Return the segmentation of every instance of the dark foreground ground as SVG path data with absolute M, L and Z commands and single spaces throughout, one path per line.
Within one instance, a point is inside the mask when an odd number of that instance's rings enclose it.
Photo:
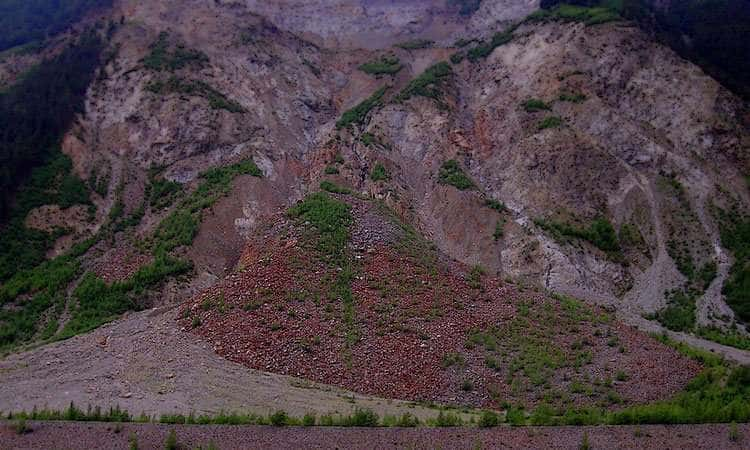
M 730 425 L 712 425 L 585 427 L 529 427 L 519 428 L 501 427 L 483 430 L 472 428 L 419 428 L 409 429 L 387 428 L 364 428 L 236 426 L 179 426 L 148 424 L 124 424 L 53 422 L 28 422 L 29 432 L 19 435 L 14 427 L 16 422 L 0 422 L 0 450 L 15 449 L 128 449 L 133 435 L 137 437 L 137 449 L 164 449 L 170 431 L 174 430 L 179 447 L 184 449 L 207 448 L 228 449 L 313 448 L 366 449 L 414 448 L 419 449 L 467 449 L 512 448 L 535 449 L 581 449 L 586 441 L 591 449 L 750 449 L 750 424 L 738 425 L 734 434 Z

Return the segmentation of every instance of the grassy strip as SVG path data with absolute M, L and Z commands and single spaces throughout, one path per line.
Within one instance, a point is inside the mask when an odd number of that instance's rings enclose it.
M 371 172 L 370 177 L 373 181 L 388 181 L 390 178 L 390 174 L 382 163 L 376 163 Z
M 363 64 L 359 66 L 359 70 L 372 75 L 378 75 L 387 74 L 392 75 L 398 73 L 402 68 L 399 58 L 394 56 L 384 56 L 380 58 Z
M 474 183 L 464 172 L 459 163 L 455 160 L 449 160 L 444 162 L 439 171 L 438 180 L 440 184 L 444 184 L 451 185 L 460 190 L 467 190 L 476 188 Z
M 158 225 L 150 240 L 150 245 L 156 255 L 165 254 L 180 246 L 191 244 L 198 231 L 204 210 L 211 207 L 217 200 L 228 193 L 231 189 L 231 184 L 235 177 L 240 175 L 263 176 L 262 172 L 251 159 L 229 166 L 214 168 L 200 174 L 200 185 L 185 199 L 178 204 L 177 208 Z
M 155 71 L 174 71 L 190 65 L 200 68 L 204 67 L 209 62 L 209 58 L 202 52 L 191 49 L 187 49 L 182 46 L 178 46 L 170 52 L 168 40 L 169 34 L 166 32 L 161 32 L 157 40 L 151 45 L 149 54 L 140 61 L 146 68 Z
M 518 25 L 512 25 L 504 31 L 495 33 L 492 37 L 489 42 L 480 41 L 477 45 L 469 50 L 466 56 L 472 62 L 476 62 L 487 57 L 497 48 L 512 41 L 514 37 L 513 32 L 517 29 Z
M 402 102 L 407 100 L 414 96 L 422 96 L 440 101 L 442 95 L 442 86 L 446 79 L 452 76 L 453 72 L 449 63 L 445 62 L 440 62 L 428 68 L 419 76 L 411 81 L 394 99 L 397 102 Z
M 541 9 L 528 16 L 526 22 L 542 22 L 553 21 L 576 22 L 581 22 L 587 25 L 593 25 L 622 20 L 622 18 L 615 9 L 604 7 L 589 7 L 565 4 L 560 4 L 550 9 Z
M 334 299 L 341 300 L 343 308 L 343 320 L 346 327 L 346 339 L 347 347 L 354 345 L 359 339 L 355 321 L 354 297 L 351 288 L 351 284 L 355 276 L 355 267 L 347 246 L 349 239 L 349 229 L 353 222 L 350 205 L 335 199 L 323 192 L 310 194 L 301 202 L 289 209 L 288 215 L 301 223 L 305 222 L 315 229 L 316 237 L 316 249 L 323 257 L 329 266 L 337 269 L 337 274 L 329 295 Z
M 539 99 L 533 99 L 533 98 L 526 101 L 521 105 L 526 112 L 534 112 L 538 111 L 551 110 L 550 106 L 543 101 Z
M 569 242 L 573 239 L 580 239 L 588 242 L 603 251 L 613 256 L 619 256 L 621 252 L 621 247 L 616 233 L 613 226 L 606 217 L 598 217 L 588 227 L 583 228 L 570 224 L 547 219 L 535 219 L 534 223 L 549 234 L 557 241 L 564 244 Z
M 283 409 L 267 415 L 247 413 L 228 413 L 222 412 L 215 415 L 175 414 L 164 414 L 152 417 L 143 413 L 138 416 L 134 416 L 118 406 L 107 410 L 90 406 L 84 411 L 72 403 L 65 410 L 35 409 L 29 412 L 6 413 L 5 420 L 104 422 L 113 423 L 150 423 L 192 425 L 257 425 L 290 426 L 359 427 L 415 427 L 419 426 L 452 427 L 466 425 L 465 421 L 456 413 L 440 411 L 436 417 L 422 421 L 410 413 L 404 413 L 400 416 L 388 415 L 381 417 L 372 410 L 357 408 L 351 415 L 335 414 L 326 414 L 318 416 L 314 414 L 307 414 L 302 417 L 289 416 Z
M 351 109 L 343 113 L 341 118 L 337 121 L 336 125 L 337 129 L 345 128 L 354 125 L 361 125 L 363 124 L 368 113 L 374 108 L 382 104 L 382 99 L 386 91 L 387 87 L 382 87 L 369 97 Z
M 219 92 L 204 82 L 196 80 L 186 80 L 172 75 L 167 81 L 160 80 L 154 81 L 146 85 L 146 89 L 156 94 L 165 95 L 174 93 L 202 97 L 209 101 L 209 106 L 213 109 L 223 109 L 233 113 L 242 113 L 247 112 L 245 108 L 235 101 L 229 99 L 223 94 Z

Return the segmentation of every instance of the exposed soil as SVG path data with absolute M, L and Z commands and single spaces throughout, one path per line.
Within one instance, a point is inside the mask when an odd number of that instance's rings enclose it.
M 393 449 L 397 448 L 430 449 L 440 448 L 461 449 L 489 449 L 500 448 L 531 449 L 580 449 L 585 437 L 592 449 L 747 449 L 750 436 L 750 424 L 737 425 L 737 429 L 741 437 L 736 441 L 730 440 L 730 426 L 725 424 L 665 426 L 657 425 L 605 427 L 539 427 L 517 428 L 503 427 L 485 430 L 470 428 L 415 429 L 391 428 L 282 428 L 250 426 L 177 426 L 145 424 L 125 424 L 118 427 L 111 423 L 27 423 L 33 431 L 19 436 L 12 428 L 13 423 L 0 424 L 0 441 L 6 449 L 50 449 L 85 448 L 128 449 L 131 434 L 135 434 L 139 449 L 162 449 L 170 431 L 174 429 L 178 443 L 185 448 L 195 448 L 212 444 L 223 450 L 237 449 L 298 448 Z
M 494 277 L 467 274 L 467 268 L 455 263 L 447 263 L 427 244 L 398 226 L 371 202 L 346 197 L 353 204 L 352 251 L 356 275 L 351 287 L 355 300 L 353 326 L 346 323 L 343 303 L 330 289 L 340 268 L 330 267 L 314 249 L 306 229 L 280 216 L 258 240 L 248 245 L 237 271 L 193 299 L 181 313 L 183 326 L 208 341 L 218 354 L 249 367 L 323 382 L 370 395 L 482 407 L 499 407 L 506 401 L 532 407 L 542 400 L 561 406 L 603 405 L 612 407 L 667 398 L 683 388 L 701 366 L 643 334 L 613 321 L 610 315 L 569 299 L 555 299 L 502 282 Z

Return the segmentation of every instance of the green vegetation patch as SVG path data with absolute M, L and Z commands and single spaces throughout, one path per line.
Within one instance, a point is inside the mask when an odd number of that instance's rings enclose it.
M 557 241 L 561 243 L 568 243 L 572 239 L 580 239 L 588 242 L 606 253 L 614 255 L 619 255 L 621 251 L 620 243 L 614 228 L 610 221 L 604 217 L 598 217 L 591 222 L 589 226 L 584 228 L 572 224 L 545 219 L 536 219 L 534 223 L 549 234 Z
M 167 81 L 160 80 L 154 81 L 146 85 L 146 89 L 156 94 L 164 95 L 173 94 L 178 94 L 201 97 L 206 99 L 212 109 L 223 109 L 233 113 L 243 113 L 247 110 L 236 102 L 227 98 L 225 95 L 219 92 L 204 82 L 197 80 L 186 80 L 172 75 Z
M 558 96 L 559 100 L 565 102 L 580 103 L 584 102 L 587 98 L 587 96 L 579 92 L 563 92 Z
M 459 163 L 455 160 L 449 160 L 444 162 L 439 171 L 438 180 L 440 184 L 445 184 L 453 186 L 460 190 L 468 190 L 473 189 L 476 187 L 474 183 L 464 172 Z
M 394 56 L 384 56 L 380 58 L 366 63 L 359 66 L 359 70 L 372 75 L 378 75 L 387 74 L 392 75 L 398 73 L 402 68 L 399 58 Z
M 200 68 L 209 62 L 208 57 L 202 52 L 192 49 L 188 49 L 180 45 L 175 46 L 173 50 L 170 50 L 170 46 L 168 41 L 169 35 L 167 32 L 161 32 L 155 42 L 151 44 L 149 54 L 140 61 L 148 69 L 155 71 L 174 71 L 190 65 Z
M 351 109 L 343 113 L 341 118 L 337 121 L 336 125 L 337 129 L 345 128 L 354 125 L 360 125 L 364 124 L 366 118 L 370 111 L 376 107 L 382 105 L 382 99 L 386 91 L 387 87 L 382 87 L 366 99 Z
M 589 7 L 566 4 L 560 4 L 550 9 L 541 9 L 533 13 L 527 17 L 526 21 L 531 22 L 561 21 L 568 22 L 581 22 L 587 25 L 595 25 L 609 22 L 622 20 L 622 18 L 616 9 L 604 6 Z
M 495 33 L 492 37 L 489 42 L 481 41 L 467 52 L 467 58 L 472 62 L 476 62 L 489 56 L 495 49 L 512 41 L 514 37 L 513 33 L 516 29 L 518 25 L 513 25 L 504 31 Z
M 725 295 L 727 304 L 731 307 L 739 319 L 745 322 L 750 322 L 750 216 L 742 215 L 734 208 L 728 211 L 719 211 L 720 234 L 723 246 L 733 253 L 734 261 L 729 274 L 721 292 Z
M 33 170 L 27 183 L 19 190 L 10 219 L 0 235 L 0 281 L 7 280 L 19 271 L 31 268 L 43 262 L 46 258 L 46 253 L 60 236 L 69 234 L 69 230 L 59 229 L 49 232 L 28 228 L 25 223 L 26 218 L 30 211 L 44 205 L 58 205 L 63 209 L 79 204 L 88 206 L 90 214 L 96 211 L 89 197 L 90 193 L 88 186 L 73 173 L 71 159 L 58 151 L 48 163 Z
M 676 289 L 666 293 L 667 302 L 667 306 L 648 318 L 658 320 L 662 325 L 671 330 L 681 332 L 690 332 L 695 328 L 696 320 L 696 295 L 692 292 L 687 292 L 682 289 Z
M 421 96 L 437 100 L 439 101 L 442 97 L 442 88 L 446 80 L 453 75 L 452 67 L 446 62 L 440 62 L 428 68 L 419 76 L 411 81 L 395 98 L 395 101 L 402 102 L 407 100 L 414 96 Z
M 203 210 L 209 208 L 220 198 L 230 191 L 232 182 L 238 175 L 249 175 L 262 178 L 263 173 L 252 160 L 248 159 L 232 165 L 210 169 L 200 174 L 200 184 L 190 195 L 178 204 L 177 208 L 158 225 L 151 238 L 150 245 L 156 255 L 165 254 L 180 246 L 192 244 L 194 238 L 198 231 L 201 221 Z
M 347 247 L 350 237 L 350 228 L 354 222 L 349 205 L 332 197 L 323 191 L 309 195 L 302 201 L 288 210 L 288 215 L 300 223 L 308 223 L 314 234 L 315 247 L 330 267 L 337 269 L 336 277 L 329 293 L 330 298 L 340 299 L 343 306 L 343 321 L 346 328 L 346 344 L 348 349 L 359 340 L 355 318 L 354 297 L 351 286 L 356 274 L 354 261 Z
M 384 165 L 378 162 L 373 168 L 370 176 L 373 181 L 386 181 L 390 179 L 390 175 Z
M 539 131 L 552 128 L 557 128 L 561 127 L 564 123 L 563 119 L 557 116 L 549 116 L 540 121 L 537 127 Z
M 181 184 L 164 178 L 159 172 L 158 168 L 149 170 L 149 184 L 147 185 L 145 195 L 151 208 L 155 210 L 162 210 L 172 205 L 174 201 L 184 193 L 183 188 Z
M 396 44 L 396 48 L 397 47 L 407 50 L 413 50 L 429 48 L 434 45 L 434 41 L 425 39 L 416 39 Z
M 551 109 L 549 105 L 540 99 L 535 99 L 533 98 L 528 100 L 521 104 L 526 112 L 532 112 L 549 110 Z

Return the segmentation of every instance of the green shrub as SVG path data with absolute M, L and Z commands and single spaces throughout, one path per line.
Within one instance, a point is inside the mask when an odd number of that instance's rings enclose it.
M 455 64 L 459 64 L 464 60 L 466 56 L 465 53 L 461 52 L 456 52 L 451 55 L 450 58 L 451 63 L 455 65 Z
M 447 160 L 442 166 L 439 172 L 438 180 L 440 184 L 444 184 L 451 185 L 460 190 L 465 190 L 474 189 L 475 185 L 471 179 L 465 174 L 459 163 L 455 160 Z
M 377 427 L 379 424 L 379 416 L 373 411 L 369 409 L 361 409 L 357 408 L 352 416 L 349 417 L 347 421 L 346 426 L 362 427 Z
M 437 427 L 454 427 L 461 426 L 463 423 L 462 419 L 457 415 L 453 413 L 440 411 L 434 421 L 434 425 Z
M 498 426 L 500 422 L 500 418 L 498 414 L 492 411 L 483 411 L 479 419 L 478 424 L 479 428 L 490 428 Z
M 337 129 L 345 128 L 354 125 L 363 125 L 367 115 L 372 109 L 382 104 L 382 99 L 386 91 L 387 87 L 382 87 L 369 97 L 351 109 L 343 113 L 342 116 L 336 124 Z
M 182 185 L 174 181 L 167 180 L 162 177 L 158 177 L 155 173 L 149 173 L 149 184 L 147 185 L 145 194 L 151 207 L 156 210 L 160 210 L 171 206 L 175 199 L 177 197 L 182 194 L 183 190 Z
M 169 35 L 167 32 L 161 32 L 155 42 L 151 44 L 149 54 L 140 61 L 145 68 L 155 71 L 174 71 L 190 65 L 200 68 L 207 64 L 209 60 L 205 54 L 199 51 L 191 49 L 187 49 L 182 46 L 176 46 L 171 52 L 168 41 Z
M 437 100 L 442 99 L 442 88 L 446 80 L 453 75 L 452 67 L 446 62 L 440 62 L 426 69 L 421 75 L 414 79 L 405 87 L 401 90 L 394 100 L 397 102 L 403 102 L 414 96 L 421 96 Z
M 676 289 L 666 293 L 668 303 L 666 307 L 657 312 L 654 318 L 667 328 L 674 331 L 691 331 L 695 327 L 696 321 L 696 300 L 693 294 L 680 289 Z
M 165 442 L 165 450 L 179 450 L 179 444 L 177 440 L 176 433 L 174 429 L 171 429 Z
M 565 102 L 580 103 L 584 102 L 587 98 L 584 94 L 577 92 L 562 92 L 559 96 L 559 100 Z
M 550 110 L 550 106 L 543 101 L 538 99 L 530 99 L 526 101 L 521 105 L 526 112 L 532 112 L 539 111 Z
M 392 56 L 384 56 L 380 58 L 366 63 L 359 66 L 359 70 L 369 74 L 376 75 L 388 74 L 391 75 L 398 73 L 402 68 L 399 58 Z
M 416 39 L 396 44 L 396 48 L 397 47 L 407 50 L 412 50 L 429 48 L 433 46 L 434 42 L 430 40 L 424 39 Z
M 351 190 L 345 187 L 340 186 L 332 182 L 326 180 L 326 181 L 321 182 L 320 187 L 323 190 L 331 193 L 344 194 L 351 194 Z
M 325 168 L 324 173 L 327 175 L 335 175 L 340 173 L 339 169 L 336 166 L 330 165 Z
M 156 94 L 164 95 L 171 94 L 180 94 L 200 97 L 206 99 L 212 109 L 223 109 L 233 113 L 244 113 L 248 111 L 238 103 L 229 99 L 223 94 L 219 92 L 204 82 L 196 80 L 186 80 L 172 75 L 167 81 L 158 80 L 150 83 L 146 86 L 147 90 Z
M 609 220 L 604 217 L 596 217 L 587 228 L 578 227 L 570 224 L 551 220 L 537 219 L 533 222 L 545 231 L 551 234 L 552 237 L 559 242 L 566 243 L 572 238 L 585 240 L 601 250 L 617 257 L 621 251 L 619 240 L 613 226 Z
M 269 416 L 269 420 L 271 425 L 276 426 L 284 426 L 289 424 L 289 418 L 286 412 L 282 410 L 279 410 Z
M 373 181 L 386 181 L 390 179 L 390 175 L 383 164 L 377 163 L 373 168 L 370 176 Z
M 539 130 L 543 130 L 551 128 L 556 128 L 561 127 L 564 123 L 563 119 L 557 116 L 550 116 L 545 118 L 539 123 L 537 127 Z
M 720 232 L 722 244 L 725 248 L 732 252 L 734 259 L 729 275 L 723 286 L 722 290 L 727 302 L 739 319 L 745 322 L 750 322 L 750 216 L 740 214 L 735 208 L 729 211 L 719 210 L 719 216 Z
M 512 41 L 514 37 L 513 33 L 516 29 L 518 25 L 512 25 L 503 32 L 499 32 L 494 34 L 489 42 L 482 41 L 468 51 L 467 58 L 473 63 L 485 58 L 491 54 L 496 48 L 508 43 Z

